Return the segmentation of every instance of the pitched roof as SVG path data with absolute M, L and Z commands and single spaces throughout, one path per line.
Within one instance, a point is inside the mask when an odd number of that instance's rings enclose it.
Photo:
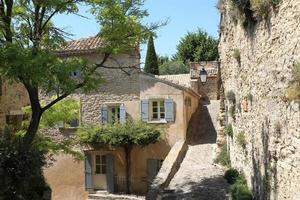
M 60 55 L 66 55 L 66 56 L 70 55 L 74 55 L 91 53 L 96 52 L 97 48 L 99 48 L 101 44 L 101 41 L 99 37 L 95 36 L 87 38 L 85 38 L 77 40 L 73 40 L 68 42 L 58 50 L 55 52 Z
M 183 90 L 192 94 L 199 97 L 200 96 L 201 96 L 198 92 L 193 89 L 192 87 L 181 84 L 179 84 L 179 81 L 175 81 L 174 79 L 177 77 L 177 78 L 181 78 L 180 77 L 186 81 L 186 74 L 176 75 L 177 76 L 172 75 L 166 75 L 169 76 L 175 76 L 173 77 L 173 81 L 168 80 L 167 78 L 163 78 L 160 76 L 154 75 L 147 73 L 141 71 L 140 74 L 142 74 L 146 76 L 147 77 L 152 78 L 158 81 L 166 84 L 181 90 Z M 183 84 L 183 81 L 182 82 Z
M 157 78 L 167 80 L 173 83 L 186 87 L 191 87 L 191 83 L 190 74 L 178 74 L 174 75 L 162 75 L 156 76 Z

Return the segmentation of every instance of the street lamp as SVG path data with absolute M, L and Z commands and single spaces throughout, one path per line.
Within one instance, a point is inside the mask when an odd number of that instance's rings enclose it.
M 200 80 L 203 86 L 207 81 L 207 76 L 208 74 L 204 67 L 203 66 L 202 70 L 201 70 L 199 75 L 200 79 Z

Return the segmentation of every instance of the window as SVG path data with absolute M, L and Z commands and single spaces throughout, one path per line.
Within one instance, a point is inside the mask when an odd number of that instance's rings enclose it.
M 115 107 L 109 107 L 109 122 L 112 123 L 116 123 L 120 121 L 120 107 L 118 106 L 119 107 L 113 106 Z
M 71 77 L 76 78 L 80 77 L 81 73 L 80 75 L 80 70 L 76 70 L 71 72 Z
M 96 155 L 95 158 L 95 174 L 106 174 L 106 156 L 104 155 Z
M 150 108 L 151 114 L 150 116 L 151 120 L 155 121 L 164 120 L 165 118 L 165 104 L 164 100 L 152 100 L 150 103 Z

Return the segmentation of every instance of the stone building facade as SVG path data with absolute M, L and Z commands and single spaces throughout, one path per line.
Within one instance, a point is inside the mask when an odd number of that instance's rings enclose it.
M 24 87 L 20 84 L 15 82 L 3 79 L 1 79 L 0 90 L 0 130 L 4 128 L 7 125 L 11 125 L 16 128 L 20 128 L 22 122 L 23 116 L 22 107 L 29 105 L 29 101 L 28 97 L 27 92 Z
M 234 134 L 232 139 L 229 138 L 230 152 L 232 166 L 239 169 L 245 173 L 249 185 L 253 190 L 255 199 L 272 199 L 276 200 L 287 199 L 293 200 L 300 199 L 300 109 L 299 102 L 293 101 L 286 101 L 284 97 L 292 76 L 293 64 L 300 61 L 300 2 L 296 0 L 283 0 L 275 7 L 270 7 L 269 17 L 260 21 L 252 28 L 244 29 L 241 20 L 236 20 L 233 11 L 231 1 L 225 0 L 221 8 L 222 15 L 220 25 L 220 42 L 219 46 L 222 81 L 225 90 L 225 94 L 231 91 L 235 94 L 236 102 L 235 109 L 229 113 L 229 109 L 233 105 L 227 100 L 227 106 L 228 122 L 232 124 Z M 240 135 L 245 135 L 245 142 L 238 139 Z
M 199 96 L 198 92 L 180 82 L 187 75 L 182 75 L 178 77 L 179 82 L 175 83 L 162 77 L 157 77 L 141 72 L 139 66 L 139 52 L 138 51 L 130 55 L 119 55 L 108 59 L 106 65 L 109 68 L 102 68 L 98 70 L 103 77 L 105 82 L 96 90 L 87 94 L 79 93 L 72 96 L 79 99 L 81 108 L 80 121 L 80 125 L 98 125 L 102 124 L 104 120 L 108 122 L 116 118 L 121 121 L 121 116 L 126 116 L 126 119 L 142 120 L 149 123 L 164 124 L 166 128 L 163 138 L 160 142 L 144 147 L 134 147 L 131 154 L 132 164 L 131 191 L 140 194 L 145 194 L 149 185 L 149 180 L 154 178 L 161 164 L 174 144 L 178 141 L 184 141 L 186 138 L 187 128 L 192 115 L 198 107 L 199 100 Z M 126 184 L 125 173 L 125 157 L 123 149 L 102 147 L 85 147 L 81 149 L 85 152 L 86 158 L 85 162 L 71 163 L 71 158 L 64 156 L 60 156 L 56 157 L 57 161 L 49 168 L 45 170 L 46 178 L 52 189 L 52 199 L 71 199 L 82 198 L 87 195 L 84 191 L 84 182 L 87 190 L 93 193 L 96 190 L 107 190 L 113 192 L 124 192 Z M 99 41 L 95 37 L 72 42 L 59 53 L 62 57 L 77 56 L 82 56 L 88 59 L 89 63 L 96 63 L 100 62 L 102 58 L 96 50 Z M 150 121 L 150 114 L 154 101 L 159 101 L 161 106 L 166 108 L 160 111 L 165 113 L 165 118 L 170 112 L 169 107 L 172 111 L 170 120 L 161 118 L 159 121 Z M 108 173 L 104 174 L 95 173 L 96 166 L 101 159 L 106 159 Z M 57 181 L 57 174 L 67 174 L 71 167 L 78 178 L 73 184 L 69 184 L 74 180 L 72 176 L 68 177 L 64 176 L 65 179 Z M 65 161 L 69 166 L 63 165 Z M 80 186 L 78 181 L 83 181 Z M 131 66 L 129 69 L 125 66 Z

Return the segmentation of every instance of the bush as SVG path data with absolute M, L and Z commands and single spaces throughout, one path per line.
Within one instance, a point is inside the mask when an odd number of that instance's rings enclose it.
M 239 172 L 235 169 L 232 168 L 228 169 L 225 173 L 224 177 L 227 181 L 228 183 L 232 185 L 233 184 L 236 182 L 239 176 Z
M 245 132 L 243 131 L 238 134 L 236 139 L 238 144 L 241 148 L 246 149 L 246 142 L 247 144 L 246 139 Z
M 232 126 L 233 125 L 230 124 L 226 125 L 225 130 L 225 134 L 231 137 L 232 139 L 233 135 L 233 131 Z
M 240 174 L 236 180 L 236 182 L 231 187 L 231 194 L 232 200 L 252 200 L 253 198 L 251 191 L 248 188 L 246 180 L 243 174 Z
M 215 160 L 215 162 L 224 166 L 230 167 L 231 164 L 229 152 L 227 152 L 227 146 L 226 144 L 221 147 L 221 151 L 220 152 Z
M 270 12 L 271 6 L 271 1 L 269 0 L 251 0 L 251 9 L 252 9 L 254 13 L 254 17 L 259 20 L 268 18 Z
M 288 100 L 292 101 L 295 100 L 300 100 L 300 62 L 298 62 L 294 64 L 294 67 L 292 71 L 292 79 L 287 90 L 286 96 Z
M 46 161 L 47 151 L 41 150 L 38 146 L 34 145 L 29 149 L 23 147 L 22 142 L 22 136 L 13 134 L 6 128 L 3 134 L 0 133 L 0 199 L 25 200 L 25 199 L 36 200 L 43 200 L 47 191 L 49 195 L 51 190 L 47 184 L 43 176 L 43 172 L 42 168 L 46 165 Z M 50 197 L 46 198 L 50 200 Z

